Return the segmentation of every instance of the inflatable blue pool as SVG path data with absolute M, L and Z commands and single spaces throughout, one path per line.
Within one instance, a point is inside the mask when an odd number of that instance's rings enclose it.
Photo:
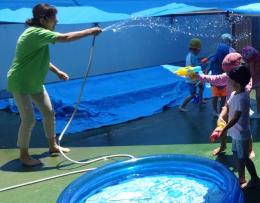
M 57 203 L 88 203 L 93 202 L 97 203 L 112 202 L 118 202 L 122 203 L 127 202 L 160 202 L 165 203 L 169 202 L 190 203 L 200 203 L 204 202 L 211 203 L 240 203 L 244 202 L 244 197 L 237 179 L 234 174 L 227 169 L 224 165 L 216 161 L 201 157 L 189 155 L 158 155 L 154 156 L 148 156 L 109 164 L 87 173 L 81 176 L 65 188 L 58 199 Z

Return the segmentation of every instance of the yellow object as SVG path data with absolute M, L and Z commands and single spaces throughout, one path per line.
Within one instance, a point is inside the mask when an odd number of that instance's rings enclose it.
M 220 119 L 222 118 L 218 119 L 217 123 L 217 127 L 220 127 L 222 129 L 226 126 L 226 122 L 222 119 Z
M 185 66 L 187 67 L 183 67 L 175 71 L 175 74 L 179 75 L 177 76 L 190 77 L 192 79 L 196 79 L 195 77 L 195 73 L 200 71 L 201 69 L 201 67 L 199 66 L 194 67 L 190 66 Z

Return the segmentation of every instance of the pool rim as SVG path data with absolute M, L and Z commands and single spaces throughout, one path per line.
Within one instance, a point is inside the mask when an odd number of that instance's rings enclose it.
M 184 175 L 188 172 L 197 172 L 191 176 L 203 177 L 207 168 L 209 171 L 205 177 L 213 181 L 217 181 L 216 184 L 226 184 L 227 191 L 221 201 L 222 202 L 233 203 L 243 202 L 244 196 L 239 184 L 238 180 L 234 174 L 225 166 L 219 162 L 208 158 L 194 155 L 180 154 L 158 154 L 156 155 L 142 156 L 136 158 L 107 164 L 100 167 L 95 170 L 82 175 L 68 185 L 59 196 L 57 201 L 58 203 L 71 202 L 79 202 L 83 195 L 85 199 L 96 193 L 97 190 L 107 187 L 112 180 L 112 177 L 117 178 L 128 176 L 134 174 L 133 172 L 138 172 L 139 174 L 143 174 L 153 171 L 152 169 L 158 169 L 157 165 L 160 163 L 163 169 L 169 171 L 169 166 L 171 170 L 175 169 L 177 170 L 169 174 L 179 174 L 180 167 L 175 166 L 186 166 L 186 168 L 182 168 Z M 192 166 L 197 166 L 200 168 L 191 169 Z M 233 193 L 234 198 L 231 197 Z M 175 165 L 169 165 L 175 163 Z

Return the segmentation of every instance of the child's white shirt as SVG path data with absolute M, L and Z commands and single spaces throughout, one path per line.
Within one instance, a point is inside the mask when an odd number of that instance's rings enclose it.
M 242 92 L 236 95 L 233 91 L 227 103 L 229 107 L 228 121 L 232 119 L 236 111 L 240 111 L 241 115 L 237 123 L 229 129 L 228 130 L 228 136 L 230 136 L 234 139 L 239 140 L 246 140 L 250 138 L 251 137 L 250 124 L 249 112 L 250 108 L 250 98 L 248 93 L 246 92 Z

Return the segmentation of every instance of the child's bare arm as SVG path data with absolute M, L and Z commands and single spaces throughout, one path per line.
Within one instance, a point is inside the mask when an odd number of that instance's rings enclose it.
M 223 135 L 223 132 L 227 130 L 233 126 L 237 123 L 241 115 L 241 111 L 236 111 L 233 117 L 232 117 L 224 128 L 222 133 Z
M 223 73 L 224 74 L 216 75 L 211 75 L 199 74 L 195 74 L 196 79 L 202 82 L 207 82 L 211 84 L 212 85 L 219 86 L 223 86 L 227 85 L 228 77 L 227 75 Z
M 228 110 L 229 110 L 227 105 L 224 106 L 224 108 L 223 106 L 220 114 L 218 118 L 218 121 L 224 120 L 226 123 L 228 119 Z

